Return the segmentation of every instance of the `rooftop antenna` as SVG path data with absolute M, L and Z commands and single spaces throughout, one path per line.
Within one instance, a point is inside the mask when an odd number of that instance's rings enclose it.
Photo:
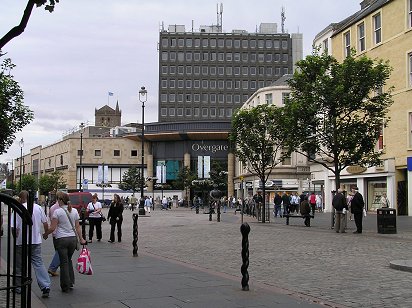
M 220 3 L 220 11 L 219 8 L 219 4 L 217 4 L 217 29 L 220 31 L 218 32 L 222 32 L 222 19 L 223 7 L 223 3 Z
M 281 29 L 282 33 L 285 33 L 285 27 L 284 29 L 286 17 L 285 16 L 285 9 L 282 5 L 281 18 Z

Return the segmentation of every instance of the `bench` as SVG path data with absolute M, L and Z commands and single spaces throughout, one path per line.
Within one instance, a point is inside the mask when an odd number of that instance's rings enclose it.
M 287 214 L 282 216 L 286 218 L 286 225 L 289 225 L 289 219 L 292 218 L 298 218 L 305 219 L 306 217 L 310 217 L 312 219 L 314 219 L 314 215 L 309 215 L 311 214 L 305 215 L 293 215 Z M 310 227 L 310 219 L 309 219 L 309 223 L 308 227 Z

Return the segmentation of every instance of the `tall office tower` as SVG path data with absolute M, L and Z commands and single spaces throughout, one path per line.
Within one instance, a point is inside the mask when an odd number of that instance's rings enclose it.
M 219 23 L 215 26 L 200 26 L 199 31 L 186 31 L 184 25 L 170 25 L 166 31 L 163 26 L 160 32 L 159 53 L 159 122 L 205 121 L 210 122 L 221 121 L 225 122 L 230 121 L 234 110 L 241 107 L 244 102 L 258 89 L 269 85 L 285 74 L 292 74 L 296 61 L 303 59 L 302 34 L 277 33 L 277 23 L 262 23 L 255 33 L 249 33 L 244 30 L 234 30 L 230 33 L 222 33 L 222 27 Z

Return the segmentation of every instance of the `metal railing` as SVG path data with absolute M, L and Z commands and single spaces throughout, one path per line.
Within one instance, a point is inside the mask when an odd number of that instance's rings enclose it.
M 31 218 L 33 210 L 33 203 L 34 201 L 33 194 L 29 194 L 28 206 L 27 210 L 20 202 L 8 195 L 0 193 L 0 211 L 2 214 L 5 205 L 7 208 L 7 222 L 5 227 L 3 224 L 4 233 L 0 240 L 0 307 L 31 307 L 31 285 L 32 281 L 31 272 L 31 253 L 32 227 L 33 223 Z M 22 245 L 17 246 L 16 232 L 12 227 L 21 222 L 21 227 Z M 21 253 L 16 252 L 21 248 Z

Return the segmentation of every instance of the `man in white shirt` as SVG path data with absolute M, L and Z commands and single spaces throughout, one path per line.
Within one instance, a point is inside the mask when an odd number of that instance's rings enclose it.
M 42 224 L 45 231 L 48 231 L 48 225 L 47 218 L 41 207 L 37 204 L 33 204 L 33 209 L 32 218 L 33 224 L 32 228 L 31 251 L 31 263 L 34 270 L 37 282 L 42 292 L 42 297 L 49 297 L 51 281 L 43 261 L 41 253 L 42 233 Z M 16 225 L 14 225 L 14 217 L 11 221 L 11 226 L 14 230 L 14 234 L 16 235 L 16 274 L 17 276 L 21 275 L 22 263 L 22 231 L 23 229 L 21 217 L 17 215 L 16 220 Z M 20 201 L 27 210 L 28 191 L 22 190 L 19 195 Z M 17 293 L 21 292 L 20 288 L 16 288 Z M 17 284 L 21 283 L 17 277 Z

